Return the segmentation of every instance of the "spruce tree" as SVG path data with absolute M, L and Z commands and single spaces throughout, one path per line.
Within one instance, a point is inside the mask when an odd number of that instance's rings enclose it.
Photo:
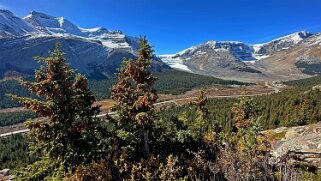
M 34 99 L 12 95 L 11 97 L 24 105 L 25 108 L 32 110 L 45 119 L 36 121 L 31 120 L 26 123 L 26 127 L 30 129 L 30 136 L 31 140 L 30 147 L 31 152 L 39 156 L 38 161 L 28 167 L 26 173 L 25 177 L 29 179 L 39 180 L 50 177 L 61 177 L 63 173 L 66 174 L 72 172 L 78 165 L 89 163 L 100 157 L 99 139 L 96 135 L 95 130 L 99 122 L 93 117 L 99 113 L 99 106 L 93 106 L 95 99 L 88 87 L 88 83 L 86 78 L 79 74 L 75 76 L 75 71 L 69 68 L 64 57 L 64 53 L 60 49 L 59 43 L 57 44 L 56 49 L 50 53 L 49 58 L 37 57 L 36 59 L 45 65 L 35 72 L 36 82 L 30 82 L 22 81 L 21 84 L 29 88 L 29 90 L 41 98 L 39 99 Z
M 227 135 L 227 140 L 228 144 L 221 151 L 221 158 L 220 158 L 223 170 L 226 170 L 226 178 L 233 180 L 269 180 L 272 175 L 272 171 L 267 162 L 268 153 L 270 146 L 267 141 L 267 138 L 262 133 L 262 128 L 259 123 L 260 118 L 259 111 L 255 102 L 251 98 L 247 97 L 244 92 L 243 98 L 242 96 L 239 103 L 234 104 L 232 108 L 232 112 L 234 115 L 234 131 L 231 135 Z
M 197 98 L 197 99 L 194 103 L 196 106 L 196 118 L 193 122 L 190 128 L 196 135 L 194 136 L 198 137 L 202 136 L 205 132 L 209 131 L 209 125 L 208 114 L 208 110 L 206 106 L 208 100 L 206 96 L 205 95 L 205 89 L 201 90 L 200 94 Z
M 119 120 L 117 124 L 118 130 L 118 136 L 134 149 L 138 146 L 142 146 L 144 155 L 148 156 L 150 151 L 149 148 L 149 137 L 151 129 L 153 128 L 155 115 L 154 106 L 158 97 L 156 92 L 153 88 L 153 85 L 156 79 L 149 70 L 153 55 L 153 51 L 146 38 L 142 38 L 140 41 L 140 48 L 138 52 L 138 58 L 136 61 L 130 60 L 124 61 L 123 65 L 120 69 L 118 75 L 118 81 L 112 88 L 112 98 L 116 101 L 115 108 L 119 115 Z

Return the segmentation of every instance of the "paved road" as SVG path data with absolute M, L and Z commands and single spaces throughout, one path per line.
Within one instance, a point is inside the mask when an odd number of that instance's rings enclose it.
M 22 133 L 29 132 L 29 129 L 24 129 L 16 131 L 6 133 L 0 134 L 0 137 L 5 137 L 13 135 Z
M 179 104 L 177 103 L 178 101 L 191 100 L 198 98 L 196 97 L 189 97 L 187 98 L 182 98 L 174 99 L 157 103 L 154 104 L 155 106 L 165 104 Z M 280 92 L 280 90 L 278 88 L 271 85 L 270 85 L 268 81 L 266 81 L 265 84 L 266 87 L 273 89 L 273 91 L 268 93 L 253 94 L 245 95 L 251 97 L 255 96 L 259 96 L 271 94 Z M 24 130 L 20 130 L 6 133 L 2 134 L 0 134 L 0 137 L 4 137 L 9 136 L 16 134 L 24 133 L 29 131 L 29 129 L 22 129 Z M 206 96 L 209 98 L 236 98 L 244 96 L 242 95 L 231 95 L 227 96 Z M 116 112 L 110 112 L 106 114 L 102 114 L 95 116 L 98 118 L 106 116 L 107 114 L 111 116 L 117 114 Z
M 0 137 L 5 137 L 17 134 L 29 132 L 31 130 L 27 129 L 23 129 L 19 130 L 6 133 L 0 134 Z M 111 116 L 116 114 L 116 112 L 110 112 L 106 114 L 102 114 L 95 116 L 98 118 L 106 116 L 107 114 Z

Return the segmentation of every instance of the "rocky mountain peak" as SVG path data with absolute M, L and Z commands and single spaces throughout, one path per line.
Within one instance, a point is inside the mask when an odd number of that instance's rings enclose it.
M 81 35 L 82 33 L 80 29 L 75 25 L 66 19 L 62 17 L 56 17 L 48 15 L 44 13 L 33 11 L 30 14 L 23 18 L 25 21 L 32 25 L 37 29 L 42 32 L 48 33 L 51 34 L 58 34 L 56 33 L 64 34 Z

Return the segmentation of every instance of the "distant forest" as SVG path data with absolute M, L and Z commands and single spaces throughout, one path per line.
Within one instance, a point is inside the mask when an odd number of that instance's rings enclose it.
M 321 106 L 320 91 L 317 90 L 306 92 L 295 89 L 281 92 L 281 93 L 263 96 L 254 97 L 253 101 L 255 102 L 261 116 L 258 120 L 264 129 L 271 129 L 283 126 L 297 126 L 314 123 L 321 121 Z M 231 108 L 238 101 L 237 99 L 217 98 L 213 98 L 208 100 L 207 106 L 209 113 L 210 124 L 215 124 L 219 123 L 226 132 L 231 130 L 233 114 Z M 190 121 L 195 120 L 195 107 L 193 104 L 189 104 L 179 107 L 172 107 L 168 109 L 164 109 L 160 111 L 160 116 L 162 120 L 167 120 L 185 117 Z
M 155 75 L 158 79 L 155 85 L 155 89 L 157 89 L 159 93 L 174 94 L 180 94 L 192 89 L 216 84 L 225 85 L 243 85 L 244 83 L 236 81 L 224 80 L 212 77 L 199 75 L 180 71 L 172 70 L 165 71 L 167 72 L 158 73 Z M 20 85 L 18 80 L 2 80 L 0 83 L 0 108 L 7 108 L 20 106 L 20 104 L 11 100 L 5 95 L 9 93 L 27 97 L 35 97 L 27 88 Z M 111 90 L 111 86 L 116 83 L 117 80 L 116 77 L 110 77 L 109 79 L 101 80 L 89 80 L 89 84 L 90 88 L 97 100 L 105 99 L 110 97 Z M 32 76 L 24 76 L 23 79 L 28 81 L 33 80 Z

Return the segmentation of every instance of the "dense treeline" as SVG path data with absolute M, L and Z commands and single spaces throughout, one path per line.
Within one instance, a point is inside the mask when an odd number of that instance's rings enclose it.
M 286 82 L 284 82 L 286 85 L 298 87 L 303 89 L 307 89 L 312 87 L 313 86 L 321 84 L 321 76 L 317 76 L 313 77 L 299 80 L 295 80 Z
M 174 70 L 170 70 L 163 73 L 159 73 L 154 75 L 158 78 L 156 82 L 154 87 L 156 88 L 159 93 L 174 94 L 180 94 L 192 89 L 206 86 L 210 86 L 215 84 L 226 85 L 241 85 L 245 84 L 237 81 L 224 80 L 212 77 L 205 76 L 179 71 Z
M 321 120 L 321 99 L 320 101 L 321 92 L 317 90 L 308 92 L 297 90 L 288 90 L 275 94 L 255 97 L 254 100 L 261 115 L 259 120 L 264 129 L 271 129 L 283 126 L 295 126 L 315 123 Z M 228 132 L 231 128 L 232 122 L 232 113 L 231 109 L 232 105 L 238 101 L 237 99 L 216 99 L 209 99 L 207 106 L 209 110 L 209 120 L 214 123 L 218 121 L 224 130 Z M 184 106 L 161 110 L 160 114 L 162 119 L 167 120 L 173 116 L 175 117 L 186 116 L 191 121 L 195 119 L 195 110 L 192 105 L 184 105 Z
M 312 63 L 300 62 L 296 62 L 295 64 L 303 73 L 311 75 L 317 75 L 315 74 L 320 75 L 321 73 L 321 63 L 314 63 L 310 64 Z
M 3 169 L 8 168 L 13 169 L 23 167 L 35 161 L 34 157 L 32 157 L 27 154 L 28 150 L 28 145 L 29 141 L 27 137 L 24 135 L 15 135 L 7 137 L 1 138 L 0 139 L 0 169 Z
M 111 89 L 112 85 L 116 83 L 116 77 L 110 77 L 109 79 L 99 80 L 90 80 L 89 82 L 89 86 L 91 90 L 95 96 L 96 99 L 99 100 L 110 98 L 111 93 Z
M 284 91 L 280 93 L 267 96 L 258 97 L 254 99 L 258 104 L 258 106 L 262 113 L 262 125 L 266 128 L 275 128 L 281 126 L 295 126 L 308 124 L 315 123 L 321 120 L 321 98 L 320 100 L 321 92 L 318 90 L 310 91 L 291 90 L 287 91 Z
M 155 85 L 155 89 L 157 89 L 160 93 L 173 94 L 180 94 L 192 89 L 216 84 L 225 85 L 231 85 L 233 84 L 238 85 L 242 85 L 243 83 L 236 81 L 223 80 L 221 79 L 184 72 L 173 70 L 168 71 L 156 74 L 158 80 Z M 6 94 L 13 94 L 21 96 L 30 97 L 30 96 L 34 97 L 34 95 L 28 91 L 25 87 L 21 86 L 17 80 L 4 80 L 0 82 L 0 108 L 7 108 L 12 107 L 21 106 L 21 104 L 17 103 L 6 96 Z M 110 98 L 112 85 L 116 83 L 117 80 L 116 77 L 110 77 L 109 79 L 99 80 L 93 80 L 95 79 L 89 81 L 89 86 L 97 100 L 105 99 Z M 29 77 L 23 77 L 23 80 L 35 80 Z
M 1 112 L 0 115 L 0 126 L 6 126 L 13 125 L 19 123 L 21 123 L 27 120 L 28 119 L 32 119 L 37 117 L 37 114 L 31 111 L 18 111 L 14 112 Z
M 180 71 L 173 70 L 169 70 L 161 73 L 154 74 L 158 78 L 153 88 L 157 89 L 159 93 L 170 94 L 180 94 L 185 92 L 194 88 L 198 88 L 206 86 L 210 86 L 215 84 L 226 85 L 243 85 L 244 83 L 236 81 L 224 80 L 212 77 L 199 75 Z M 117 80 L 116 77 L 112 77 L 107 80 L 90 80 L 89 83 L 90 88 L 95 96 L 97 100 L 109 98 L 111 93 L 111 86 L 116 83 Z
M 34 97 L 34 95 L 25 87 L 20 85 L 18 80 L 4 80 L 0 82 L 0 108 L 7 108 L 20 106 L 22 105 L 12 100 L 5 94 L 9 94 L 9 93 L 23 96 L 30 97 Z

